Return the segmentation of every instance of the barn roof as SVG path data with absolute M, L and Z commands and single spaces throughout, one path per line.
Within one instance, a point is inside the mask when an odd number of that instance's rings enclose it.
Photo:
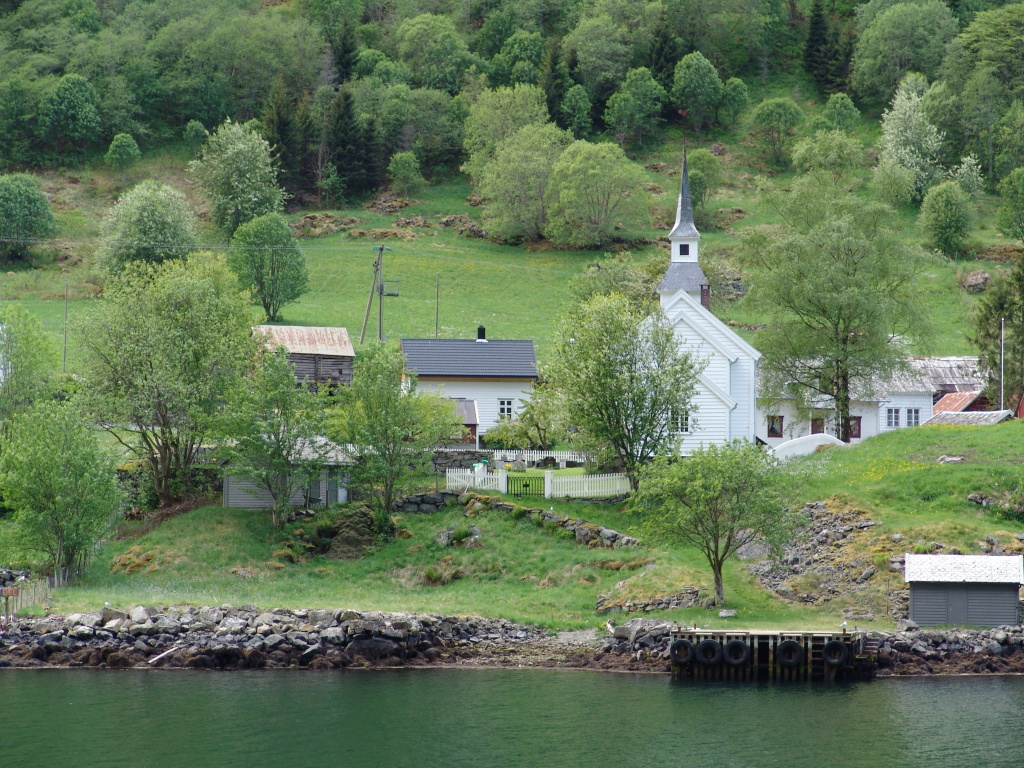
M 905 582 L 997 583 L 1014 584 L 1024 584 L 1024 555 L 949 555 L 907 554 L 905 556 Z
M 671 262 L 668 267 L 664 276 L 657 286 L 658 292 L 694 291 L 698 290 L 703 286 L 710 285 L 698 262 Z
M 977 399 L 981 392 L 974 391 L 964 391 L 962 392 L 949 392 L 941 397 L 933 407 L 933 413 L 946 412 L 957 413 L 963 411 Z
M 402 339 L 400 343 L 407 360 L 407 368 L 421 377 L 482 378 L 503 378 L 534 379 L 538 378 L 533 340 L 418 339 Z
M 995 425 L 1013 417 L 1013 410 L 999 410 L 997 411 L 974 411 L 952 412 L 947 411 L 936 413 L 929 419 L 922 425 L 945 424 L 959 426 L 984 426 Z
M 344 357 L 354 357 L 354 349 L 346 329 L 341 327 L 281 326 L 259 325 L 256 329 L 270 335 L 270 344 L 283 346 L 292 354 L 305 354 Z

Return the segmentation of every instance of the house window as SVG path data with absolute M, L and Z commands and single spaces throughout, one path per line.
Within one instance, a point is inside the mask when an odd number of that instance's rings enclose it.
M 909 427 L 920 426 L 920 409 L 916 408 L 908 408 L 906 414 L 906 426 Z
M 676 412 L 674 410 L 670 416 L 670 431 L 677 434 L 690 434 L 690 416 L 688 412 Z
M 824 418 L 811 418 L 811 434 L 821 434 L 825 432 L 824 423 Z
M 689 256 L 689 244 L 685 243 L 680 243 L 679 248 L 678 255 L 683 256 Z
M 887 408 L 886 413 L 886 428 L 900 428 L 900 409 L 896 408 Z
M 498 411 L 499 419 L 511 419 L 513 415 L 513 400 L 509 399 L 499 399 L 498 404 Z
M 769 438 L 780 438 L 784 436 L 784 417 L 780 415 L 769 415 L 767 418 L 767 433 Z
M 849 437 L 852 439 L 860 439 L 862 435 L 861 430 L 861 416 L 851 416 L 849 419 Z

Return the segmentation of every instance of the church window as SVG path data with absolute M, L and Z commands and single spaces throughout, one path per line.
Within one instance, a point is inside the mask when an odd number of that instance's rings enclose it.
M 767 418 L 767 433 L 769 438 L 780 438 L 784 436 L 783 425 L 784 421 L 784 417 L 780 415 L 769 415 Z
M 683 256 L 689 256 L 689 243 L 680 243 L 679 248 L 678 255 Z

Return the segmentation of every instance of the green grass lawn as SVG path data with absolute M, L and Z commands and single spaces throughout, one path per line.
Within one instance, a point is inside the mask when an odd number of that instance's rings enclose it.
M 431 515 L 405 515 L 400 523 L 412 536 L 383 546 L 354 563 L 313 557 L 299 563 L 285 563 L 277 552 L 288 539 L 287 532 L 271 526 L 269 513 L 205 507 L 171 520 L 141 537 L 105 543 L 79 586 L 56 592 L 54 608 L 65 611 L 94 608 L 107 601 L 116 605 L 252 603 L 267 607 L 343 607 L 499 616 L 554 628 L 599 626 L 608 618 L 595 612 L 597 595 L 643 600 L 677 593 L 684 586 L 712 587 L 709 568 L 698 550 L 668 545 L 611 550 L 585 548 L 561 533 L 499 511 L 486 510 L 468 521 L 459 507 Z M 739 611 L 737 619 L 718 619 L 717 612 L 694 608 L 646 615 L 702 626 L 805 629 L 833 627 L 845 608 L 884 610 L 886 591 L 898 585 L 900 576 L 886 571 L 888 557 L 934 541 L 968 554 L 981 552 L 981 542 L 991 535 L 1009 552 L 1024 550 L 1017 536 L 1024 524 L 1003 518 L 996 509 L 967 502 L 966 495 L 977 491 L 1000 499 L 1017 486 L 1024 457 L 1024 425 L 1014 422 L 989 428 L 924 427 L 887 433 L 849 448 L 831 450 L 790 462 L 792 505 L 827 499 L 834 508 L 862 508 L 877 524 L 842 556 L 876 564 L 879 570 L 862 593 L 843 596 L 819 606 L 787 602 L 764 590 L 741 561 L 730 560 L 725 568 L 726 603 Z M 642 537 L 641 518 L 627 506 L 538 499 L 509 500 L 527 507 L 541 507 Z M 483 549 L 443 549 L 433 543 L 436 532 L 472 522 L 481 529 Z M 146 566 L 130 575 L 109 570 L 114 559 L 134 547 L 136 555 L 150 553 Z M 426 586 L 422 575 L 431 566 L 461 570 L 463 577 L 443 586 Z M 965 456 L 963 464 L 940 464 L 935 461 L 941 454 Z M 250 572 L 252 579 L 236 575 L 238 568 Z

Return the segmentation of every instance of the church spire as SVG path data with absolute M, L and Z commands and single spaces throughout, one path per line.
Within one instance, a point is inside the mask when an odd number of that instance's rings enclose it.
M 680 187 L 675 223 L 669 237 L 700 238 L 700 234 L 695 225 L 694 220 L 688 174 L 686 146 L 684 142 Z

